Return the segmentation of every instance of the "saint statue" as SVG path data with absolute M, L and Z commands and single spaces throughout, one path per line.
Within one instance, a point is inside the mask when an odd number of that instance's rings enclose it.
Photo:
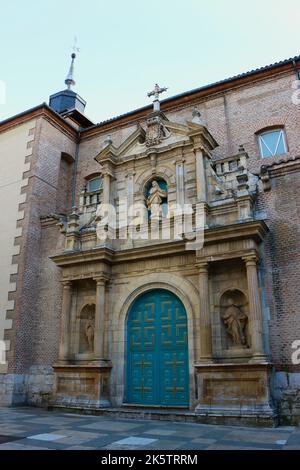
M 160 213 L 161 206 L 163 202 L 164 201 L 162 200 L 167 198 L 167 191 L 163 190 L 159 185 L 159 183 L 155 180 L 152 181 L 152 186 L 149 192 L 149 195 L 146 202 L 148 208 L 151 212 L 151 218 L 155 218 L 159 217 Z
M 149 195 L 147 199 L 147 206 L 149 210 L 151 210 L 152 215 L 158 213 L 161 205 L 162 205 L 163 199 L 167 199 L 167 191 L 163 190 L 159 185 L 159 183 L 155 180 L 152 181 L 152 186 L 149 192 Z
M 89 349 L 89 351 L 91 351 L 92 352 L 94 348 L 94 323 L 92 317 L 90 317 L 87 322 L 85 328 L 85 334 L 87 341 Z
M 242 312 L 241 307 L 234 304 L 234 300 L 230 298 L 228 301 L 229 303 L 225 311 L 222 315 L 222 318 L 227 332 L 230 336 L 235 346 L 248 347 L 247 342 L 245 331 L 248 320 L 248 318 L 246 314 Z

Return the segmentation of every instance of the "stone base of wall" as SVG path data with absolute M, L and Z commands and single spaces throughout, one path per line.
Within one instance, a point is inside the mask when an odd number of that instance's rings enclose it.
M 210 386 L 207 382 L 205 390 L 201 385 L 203 378 L 209 380 L 212 386 L 215 379 L 220 384 L 224 378 L 223 367 L 218 374 L 215 368 L 213 373 L 207 371 L 207 365 L 203 370 L 202 366 L 198 371 L 202 377 L 198 383 L 198 405 L 195 413 L 202 422 L 212 423 L 217 420 L 228 418 L 232 421 L 235 417 L 241 423 L 247 422 L 257 424 L 270 420 L 273 412 L 268 403 L 268 399 L 262 403 L 256 397 L 249 400 L 253 403 L 245 403 L 245 396 L 241 395 L 234 397 L 239 404 L 226 401 L 226 405 L 218 403 L 217 397 L 201 395 L 206 389 L 206 395 L 210 390 Z M 32 366 L 28 374 L 0 374 L 0 406 L 11 406 L 26 405 L 43 407 L 53 403 L 54 375 L 53 368 L 49 366 Z M 279 424 L 300 425 L 300 373 L 275 372 L 272 382 L 272 394 L 279 420 Z M 70 393 L 56 394 L 56 403 L 65 406 L 76 405 L 82 409 L 99 408 L 109 406 L 109 399 L 107 387 L 107 380 L 104 389 L 104 395 L 99 399 L 95 395 L 83 396 L 70 386 Z M 78 383 L 78 378 L 71 367 L 70 371 L 60 369 L 60 373 L 65 377 Z M 249 374 L 242 366 L 243 372 L 249 380 Z M 81 375 L 84 381 L 87 376 Z M 217 390 L 221 389 L 218 384 Z M 230 382 L 234 385 L 234 380 Z
M 53 368 L 49 366 L 32 366 L 30 369 L 30 373 L 27 377 L 27 404 L 34 406 L 47 406 L 52 395 L 54 379 L 54 375 Z
M 54 366 L 54 377 L 53 398 L 51 401 L 51 405 L 77 406 L 83 408 L 87 408 L 94 407 L 98 408 L 110 406 L 110 387 L 109 387 L 111 367 L 111 363 L 100 363 L 98 364 L 58 364 Z
M 14 406 L 24 404 L 26 401 L 26 375 L 18 374 L 0 374 L 0 406 Z
M 31 366 L 29 374 L 0 374 L 0 406 L 15 406 L 20 405 L 43 406 L 47 406 L 53 389 L 53 368 L 49 366 Z
M 260 422 L 264 425 L 270 421 L 276 423 L 276 415 L 275 411 L 271 405 L 270 384 L 270 376 L 271 368 L 270 364 L 264 363 L 246 363 L 244 364 L 217 364 L 197 365 L 196 370 L 198 385 L 198 404 L 195 411 L 200 416 L 207 417 L 208 419 L 221 418 L 239 418 L 241 422 L 245 419 L 249 420 L 253 419 L 256 424 Z
M 280 419 L 280 424 L 300 425 L 300 373 L 296 373 L 276 372 L 273 381 L 273 395 L 278 407 L 278 412 Z

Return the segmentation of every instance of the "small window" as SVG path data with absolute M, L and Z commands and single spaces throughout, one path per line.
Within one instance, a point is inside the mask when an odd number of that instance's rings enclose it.
M 266 132 L 261 133 L 258 137 L 259 141 L 261 156 L 262 158 L 271 157 L 278 155 L 281 155 L 287 153 L 287 148 L 285 136 L 283 129 L 276 129 L 278 130 L 273 130 Z
M 87 182 L 87 191 L 90 192 L 94 192 L 99 191 L 102 187 L 102 179 L 101 177 L 97 177 L 92 179 Z

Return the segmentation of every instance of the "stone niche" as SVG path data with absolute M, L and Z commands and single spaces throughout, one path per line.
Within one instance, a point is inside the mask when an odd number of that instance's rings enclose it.
M 73 280 L 72 296 L 69 315 L 70 321 L 69 327 L 68 350 L 67 358 L 60 360 L 53 366 L 54 372 L 54 381 L 53 394 L 51 402 L 52 406 L 58 406 L 82 408 L 98 408 L 110 406 L 110 383 L 111 363 L 100 358 L 95 357 L 95 342 L 99 339 L 95 331 L 96 295 L 96 284 L 93 279 Z M 103 334 L 102 330 L 99 334 Z
M 251 348 L 251 339 L 249 315 L 249 309 L 246 271 L 242 261 L 237 260 L 233 260 L 225 263 L 216 263 L 211 269 L 211 297 L 212 325 L 212 342 L 213 356 L 216 360 L 220 360 L 226 362 L 240 362 L 251 357 L 252 353 Z
M 94 349 L 94 340 L 95 318 L 95 304 L 91 303 L 84 306 L 81 311 L 78 318 L 79 326 L 79 342 L 78 353 L 86 355 L 89 357 L 93 357 Z
M 212 263 L 210 271 L 210 294 L 212 318 L 212 358 L 211 363 L 200 363 L 195 366 L 197 397 L 196 413 L 209 422 L 234 423 L 234 421 L 253 424 L 273 425 L 275 418 L 270 391 L 271 365 L 263 359 L 257 362 L 253 359 L 251 321 L 247 276 L 245 265 L 241 259 L 237 259 L 218 263 Z
M 219 308 L 219 322 L 221 326 L 221 346 L 223 351 L 240 352 L 250 349 L 251 342 L 249 330 L 249 313 L 248 302 L 245 294 L 237 289 L 230 289 L 223 293 L 220 299 Z

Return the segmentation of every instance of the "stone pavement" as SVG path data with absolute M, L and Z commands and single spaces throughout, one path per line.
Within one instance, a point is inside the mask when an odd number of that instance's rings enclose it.
M 249 450 L 273 449 L 278 450 L 293 449 L 300 450 L 300 427 L 256 428 L 248 428 L 185 423 L 164 421 L 122 419 L 115 417 L 82 415 L 66 413 L 49 412 L 41 409 L 31 408 L 0 408 L 0 450 L 40 450 L 44 449 L 89 450 L 133 450 L 137 449 L 148 450 Z

